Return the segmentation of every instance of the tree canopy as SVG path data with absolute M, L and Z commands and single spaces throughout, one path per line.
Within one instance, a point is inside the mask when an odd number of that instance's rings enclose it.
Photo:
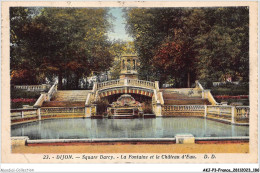
M 80 78 L 88 76 L 93 73 L 97 74 L 110 69 L 113 79 L 118 78 L 120 70 L 120 56 L 124 53 L 137 52 L 140 59 L 139 78 L 146 80 L 158 80 L 162 83 L 172 83 L 176 87 L 188 87 L 196 80 L 223 81 L 230 77 L 235 80 L 249 81 L 249 11 L 248 7 L 191 8 L 128 8 L 124 10 L 127 23 L 127 31 L 134 38 L 134 42 L 108 41 L 107 33 L 111 26 L 108 19 L 109 15 L 108 8 L 42 8 L 10 7 L 10 54 L 11 66 L 10 71 L 12 84 L 32 84 L 44 82 L 46 77 L 50 79 L 57 77 L 61 88 L 76 89 Z M 62 87 L 62 79 L 66 79 L 67 83 Z
M 110 24 L 108 22 L 108 11 L 104 8 L 46 8 L 38 9 L 38 13 L 35 13 L 35 8 L 28 8 L 19 7 L 10 9 L 11 31 L 11 66 L 12 82 L 17 83 L 28 80 L 28 83 L 41 83 L 45 77 L 50 77 L 58 76 L 60 86 L 62 83 L 62 79 L 67 79 L 67 88 L 77 88 L 80 77 L 88 76 L 92 72 L 104 71 L 110 67 L 112 61 L 112 57 L 109 51 L 110 44 L 107 40 L 106 31 L 110 28 Z
M 249 47 L 249 11 L 247 7 L 224 7 L 222 8 L 129 8 L 125 10 L 125 14 L 127 21 L 127 30 L 134 38 L 135 46 L 140 57 L 141 65 L 139 77 L 149 80 L 159 80 L 162 82 L 170 82 L 174 83 L 176 87 L 181 87 L 188 86 L 197 79 L 204 80 L 219 81 L 224 80 L 228 77 L 248 81 L 249 79 L 249 57 L 248 53 Z

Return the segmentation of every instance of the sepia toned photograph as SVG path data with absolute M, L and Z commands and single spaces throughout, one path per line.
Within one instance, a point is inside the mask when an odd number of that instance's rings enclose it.
M 9 156 L 1 159 L 9 163 L 14 155 L 23 157 L 28 154 L 29 163 L 59 163 L 64 160 L 68 163 L 171 163 L 175 162 L 188 163 L 229 163 L 236 162 L 257 163 L 258 122 L 257 104 L 258 100 L 257 81 L 257 45 L 252 46 L 252 34 L 257 44 L 257 24 L 252 26 L 251 16 L 257 16 L 257 4 L 247 3 L 235 5 L 231 3 L 218 6 L 210 5 L 202 6 L 175 6 L 170 3 L 158 3 L 150 6 L 146 3 L 128 4 L 116 3 L 100 5 L 64 3 L 59 5 L 35 4 L 26 3 L 20 4 L 5 4 L 2 14 L 6 16 L 4 25 L 8 34 L 2 37 L 2 49 L 8 50 L 2 59 L 2 90 L 2 104 L 6 105 L 3 110 L 8 113 L 2 115 L 2 138 L 9 140 L 1 147 L 8 147 Z M 7 98 L 3 104 L 3 97 Z

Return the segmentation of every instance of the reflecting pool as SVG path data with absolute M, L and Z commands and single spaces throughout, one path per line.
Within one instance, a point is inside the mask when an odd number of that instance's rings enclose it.
M 31 139 L 68 139 L 91 138 L 171 138 L 180 133 L 190 133 L 197 137 L 222 137 L 245 136 L 249 136 L 249 126 L 238 126 L 226 124 L 202 118 L 180 117 L 182 118 L 174 117 L 166 117 L 168 118 L 124 119 L 85 119 L 81 118 L 71 119 L 52 119 L 11 126 L 11 136 L 27 136 Z

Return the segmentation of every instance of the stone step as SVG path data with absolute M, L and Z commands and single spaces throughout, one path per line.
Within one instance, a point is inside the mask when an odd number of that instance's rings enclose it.
M 118 112 L 115 114 L 127 114 L 132 115 L 133 113 L 134 112 L 129 113 L 131 112 Z
M 188 96 L 183 94 L 168 92 L 163 92 L 163 96 L 165 99 L 169 98 L 167 99 L 176 98 L 192 98 Z
M 116 117 L 133 117 L 135 115 L 129 114 L 124 114 L 120 115 L 118 114 L 114 115 L 113 113 L 112 117 L 118 116 Z
M 206 105 L 210 105 L 210 103 L 207 99 L 203 99 L 200 97 L 190 97 L 187 95 L 182 94 L 178 93 L 165 89 L 161 89 L 162 93 L 163 93 L 164 103 L 166 105 Z
M 59 90 L 53 97 L 51 101 L 61 101 L 78 102 L 85 102 L 87 98 L 88 93 L 92 90 Z
M 115 110 L 118 112 L 133 112 L 133 110 L 131 109 L 123 109 L 119 110 Z
M 210 105 L 209 101 L 206 99 L 165 99 L 164 102 L 165 105 Z

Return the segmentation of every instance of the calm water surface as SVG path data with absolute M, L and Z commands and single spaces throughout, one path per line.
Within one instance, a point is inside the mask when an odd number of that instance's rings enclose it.
M 168 118 L 135 119 L 83 119 L 79 118 L 77 119 L 58 119 L 46 120 L 11 126 L 11 136 L 27 136 L 31 139 L 67 139 L 90 138 L 171 138 L 180 133 L 190 133 L 197 137 L 220 137 L 243 136 L 249 136 L 249 126 L 236 126 L 199 118 L 181 118 L 172 117 Z

